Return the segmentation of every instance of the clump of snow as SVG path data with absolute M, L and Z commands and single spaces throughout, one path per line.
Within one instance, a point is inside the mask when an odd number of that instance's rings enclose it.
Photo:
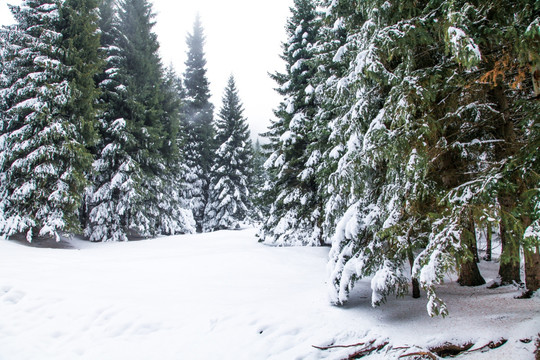
M 466 62 L 466 64 L 474 64 L 480 62 L 482 57 L 479 47 L 462 29 L 450 26 L 447 31 L 449 39 L 450 48 L 454 56 L 460 61 Z

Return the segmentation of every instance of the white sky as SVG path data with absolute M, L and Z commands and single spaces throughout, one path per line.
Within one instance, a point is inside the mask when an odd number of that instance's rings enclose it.
M 221 98 L 230 74 L 235 76 L 238 90 L 245 109 L 245 115 L 248 119 L 253 137 L 257 134 L 266 131 L 269 121 L 273 116 L 272 109 L 276 108 L 280 100 L 279 95 L 273 90 L 276 85 L 269 77 L 267 73 L 283 69 L 284 65 L 279 56 L 281 52 L 281 42 L 285 40 L 285 23 L 294 0 L 276 0 L 265 2 L 250 0 L 153 0 L 154 5 L 153 9 L 157 16 L 154 31 L 158 34 L 164 66 L 172 64 L 179 74 L 183 74 L 186 57 L 186 34 L 191 31 L 196 14 L 200 14 L 206 37 L 205 51 L 207 60 L 208 77 L 211 84 L 212 101 L 216 112 L 221 108 Z M 21 0 L 0 0 L 0 24 L 6 24 L 13 21 L 6 4 L 18 4 Z

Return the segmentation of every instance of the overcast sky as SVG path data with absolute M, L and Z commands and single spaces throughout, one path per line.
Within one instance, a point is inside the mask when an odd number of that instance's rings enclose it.
M 281 42 L 286 39 L 285 26 L 293 0 L 274 0 L 266 2 L 250 0 L 153 0 L 156 24 L 154 30 L 159 38 L 164 66 L 172 64 L 179 74 L 183 74 L 186 57 L 186 34 L 191 31 L 196 14 L 199 13 L 205 30 L 206 40 L 205 50 L 207 61 L 208 78 L 211 84 L 212 101 L 217 112 L 221 107 L 221 99 L 230 74 L 235 76 L 240 97 L 245 107 L 245 115 L 248 119 L 253 136 L 265 131 L 273 115 L 272 110 L 278 106 L 280 98 L 274 90 L 275 84 L 268 76 L 268 72 L 284 69 L 283 61 L 278 57 L 281 53 Z M 13 21 L 6 4 L 18 4 L 21 0 L 0 0 L 0 23 L 5 24 Z

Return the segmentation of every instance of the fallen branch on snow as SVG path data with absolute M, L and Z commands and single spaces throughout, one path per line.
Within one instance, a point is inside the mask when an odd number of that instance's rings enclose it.
M 327 350 L 337 348 L 348 348 L 352 347 L 363 346 L 367 344 L 365 343 L 356 343 L 358 344 L 342 345 L 334 345 L 322 347 L 317 346 L 313 345 L 311 346 L 313 347 L 320 350 Z M 375 341 L 376 340 L 372 340 L 369 344 L 370 345 L 374 343 Z
M 386 341 L 385 343 L 372 347 L 360 350 L 354 353 L 349 355 L 350 356 L 346 359 L 349 360 L 358 359 L 363 357 L 369 355 L 375 351 L 379 351 L 389 344 Z
M 413 356 L 427 356 L 434 360 L 437 360 L 438 358 L 436 355 L 430 352 L 414 352 L 416 353 L 411 353 L 402 355 L 398 358 L 401 358 Z
M 496 342 L 492 341 L 487 344 L 477 348 L 463 352 L 465 353 L 469 353 L 477 351 L 479 351 L 486 348 L 486 347 L 490 349 L 495 349 L 500 347 L 506 343 L 507 341 L 507 339 L 500 339 L 500 340 Z

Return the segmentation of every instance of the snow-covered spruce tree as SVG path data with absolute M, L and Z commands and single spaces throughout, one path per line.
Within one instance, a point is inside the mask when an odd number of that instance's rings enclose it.
M 24 231 L 29 242 L 35 234 L 59 236 L 62 231 L 73 231 L 79 228 L 78 212 L 86 181 L 85 177 L 91 164 L 91 156 L 86 147 L 94 140 L 93 121 L 96 93 L 92 81 L 92 73 L 100 63 L 97 56 L 98 36 L 94 4 L 89 2 L 81 7 L 69 1 L 64 4 L 64 9 L 59 9 L 60 2 L 28 0 L 11 9 L 17 24 L 3 29 L 6 48 L 2 51 L 3 57 L 1 93 L 2 119 L 0 147 L 0 171 L 2 179 L 0 207 L 6 220 L 1 224 L 0 232 L 3 237 Z
M 355 128 L 358 122 L 349 121 L 348 117 L 339 116 L 345 113 L 350 106 L 351 93 L 346 90 L 344 79 L 354 55 L 354 48 L 348 49 L 354 45 L 347 36 L 348 31 L 341 15 L 336 17 L 324 16 L 322 20 L 324 26 L 321 27 L 315 49 L 317 69 L 313 80 L 317 105 L 317 112 L 315 116 L 314 129 L 318 140 L 310 145 L 313 149 L 312 154 L 316 155 L 313 162 L 318 185 L 318 190 L 324 205 L 323 209 L 322 236 L 326 243 L 330 243 L 338 221 L 353 202 L 354 184 L 349 181 L 355 178 L 350 174 L 354 170 L 351 161 L 356 148 L 347 145 L 354 145 L 354 139 L 359 129 Z
M 378 19 L 379 15 L 389 16 L 394 9 L 371 11 L 373 4 L 363 3 L 358 7 L 346 2 L 328 2 L 326 23 L 329 28 L 323 32 L 330 32 L 327 40 L 320 43 L 321 55 L 328 58 L 327 51 L 335 51 L 327 72 L 327 81 L 322 80 L 317 92 L 321 99 L 321 109 L 317 117 L 329 118 L 330 148 L 323 154 L 325 163 L 334 161 L 337 165 L 326 165 L 320 170 L 330 172 L 329 181 L 322 182 L 322 191 L 329 195 L 325 210 L 325 233 L 329 235 L 333 232 L 329 268 L 331 302 L 338 304 L 344 303 L 357 280 L 363 277 L 372 276 L 372 304 L 377 305 L 385 301 L 387 295 L 392 292 L 403 294 L 407 288 L 407 278 L 403 270 L 409 245 L 406 240 L 392 242 L 378 235 L 380 231 L 393 225 L 401 209 L 404 194 L 400 196 L 403 183 L 399 178 L 399 167 L 408 151 L 399 154 L 394 161 L 398 169 L 393 169 L 383 151 L 390 151 L 391 144 L 381 147 L 375 144 L 375 132 L 385 129 L 385 119 L 384 102 L 389 90 L 388 82 L 392 77 L 385 67 L 386 61 L 379 57 L 378 42 L 386 35 L 382 32 L 388 20 Z M 345 33 L 345 42 L 336 44 L 332 40 L 332 32 Z
M 187 35 L 187 43 L 188 49 L 187 53 L 186 68 L 184 75 L 184 84 L 186 95 L 184 111 L 184 127 L 186 134 L 185 158 L 189 171 L 186 175 L 187 182 L 184 197 L 188 200 L 196 221 L 198 231 L 202 230 L 205 208 L 208 200 L 209 176 L 213 161 L 216 147 L 213 141 L 215 130 L 213 126 L 213 106 L 210 102 L 209 82 L 206 75 L 206 61 L 203 47 L 205 38 L 202 25 L 198 15 L 195 20 L 192 33 Z
M 439 128 L 438 142 L 430 144 L 432 178 L 436 178 L 444 191 L 438 214 L 430 235 L 428 247 L 417 258 L 415 270 L 425 282 L 429 294 L 433 293 L 433 285 L 444 276 L 443 267 L 438 265 L 451 255 L 457 256 L 460 272 L 459 283 L 466 285 L 476 285 L 484 282 L 478 275 L 471 251 L 476 241 L 474 237 L 474 225 L 493 226 L 485 219 L 497 219 L 503 251 L 500 272 L 502 283 L 520 281 L 519 251 L 521 245 L 532 260 L 538 252 L 538 236 L 527 237 L 523 232 L 539 215 L 535 209 L 538 193 L 538 161 L 534 149 L 538 147 L 538 138 L 531 131 L 537 124 L 538 103 L 529 101 L 534 94 L 534 86 L 526 74 L 537 59 L 531 53 L 538 53 L 538 19 L 527 2 L 512 3 L 517 15 L 512 17 L 504 11 L 511 4 L 503 0 L 479 4 L 459 2 L 441 6 L 439 35 L 446 39 L 448 59 L 439 67 L 449 71 L 443 78 L 451 79 L 440 86 L 440 98 L 446 100 L 433 107 L 432 116 L 436 118 Z M 459 245 L 466 251 L 447 251 L 456 240 L 456 231 L 460 231 L 461 237 Z
M 276 119 L 265 136 L 271 141 L 269 147 L 272 152 L 265 164 L 270 174 L 264 198 L 267 203 L 271 205 L 269 217 L 262 226 L 260 233 L 261 240 L 268 244 L 283 246 L 288 245 L 322 245 L 321 232 L 321 202 L 317 190 L 316 178 L 312 166 L 316 164 L 318 155 L 310 153 L 308 149 L 311 143 L 318 141 L 317 134 L 313 133 L 313 119 L 317 109 L 314 100 L 314 89 L 311 83 L 316 68 L 313 62 L 314 54 L 314 46 L 320 26 L 313 1 L 309 0 L 295 0 L 291 10 L 292 14 L 287 23 L 288 40 L 284 42 L 282 58 L 286 63 L 286 72 L 271 75 L 279 86 L 276 91 L 285 98 L 275 112 Z
M 378 7 L 368 1 L 355 8 L 347 8 L 347 2 L 328 3 L 328 12 L 337 22 L 342 15 L 349 32 L 346 52 L 353 51 L 348 75 L 336 81 L 337 93 L 352 93 L 356 96 L 335 123 L 358 124 L 352 142 L 348 141 L 343 159 L 350 159 L 348 167 L 357 178 L 350 181 L 355 187 L 351 193 L 356 201 L 347 211 L 339 223 L 334 237 L 329 269 L 333 302 L 346 302 L 350 289 L 359 278 L 372 275 L 373 304 L 380 303 L 390 291 L 401 293 L 407 288 L 402 270 L 407 260 L 414 263 L 413 275 L 420 280 L 428 294 L 428 311 L 431 315 L 447 313 L 445 305 L 436 295 L 435 288 L 447 271 L 460 268 L 460 283 L 472 285 L 484 282 L 473 260 L 474 236 L 474 222 L 494 214 L 497 177 L 489 169 L 501 169 L 497 156 L 500 139 L 503 109 L 496 101 L 496 93 L 482 82 L 475 68 L 483 65 L 482 49 L 470 36 L 481 29 L 500 36 L 498 24 L 480 24 L 490 17 L 469 4 L 434 2 L 423 5 L 411 2 L 385 2 L 384 6 Z M 524 44 L 518 38 L 508 43 L 504 36 L 489 44 Z M 481 10 L 502 6 L 483 3 Z M 500 19 L 510 22 L 508 17 L 500 12 Z M 422 250 L 414 260 L 414 249 Z M 509 29 L 501 34 L 521 32 Z M 479 39 L 490 38 L 485 32 Z M 522 23 L 532 24 L 532 17 Z M 347 173 L 345 167 L 338 173 Z
M 178 111 L 179 103 L 172 79 L 165 77 L 157 51 L 159 47 L 156 37 L 151 31 L 153 25 L 151 7 L 147 1 L 121 1 L 117 18 L 114 1 L 104 1 L 101 6 L 102 50 L 107 62 L 104 72 L 98 76 L 103 95 L 101 99 L 103 111 L 100 121 L 102 140 L 95 149 L 97 159 L 94 164 L 94 177 L 87 197 L 88 219 L 85 233 L 93 241 L 126 241 L 130 235 L 147 236 L 188 232 L 192 231 L 192 220 L 189 212 L 181 207 L 180 190 L 176 177 L 182 175 L 178 172 L 179 154 L 176 142 L 179 118 Z
M 249 129 L 243 114 L 243 107 L 239 97 L 234 78 L 231 75 L 223 96 L 223 104 L 216 121 L 216 142 L 219 146 L 215 155 L 214 165 L 211 170 L 211 176 L 209 190 L 209 199 L 205 211 L 203 231 L 212 231 L 226 229 L 238 229 L 242 223 L 247 219 L 251 205 L 249 189 L 253 170 L 252 169 L 253 152 Z
M 128 131 L 135 137 L 134 148 L 128 149 L 141 171 L 141 185 L 138 191 L 140 195 L 139 201 L 131 203 L 128 227 L 139 235 L 144 236 L 151 236 L 158 233 L 161 214 L 159 208 L 159 204 L 162 193 L 162 175 L 165 169 L 163 155 L 161 151 L 165 138 L 162 121 L 164 113 L 161 103 L 163 98 L 162 87 L 162 67 L 158 52 L 159 48 L 157 37 L 151 30 L 154 24 L 151 4 L 145 0 L 124 0 L 119 3 L 120 32 L 122 35 L 119 42 L 119 47 L 125 62 L 121 70 L 126 74 L 126 91 L 125 118 L 127 122 Z
M 473 137 L 471 142 L 461 141 L 455 145 L 463 152 L 474 153 L 476 148 L 482 155 L 472 159 L 471 163 L 480 157 L 485 165 L 476 169 L 474 181 L 463 184 L 450 193 L 448 197 L 459 206 L 471 204 L 478 208 L 478 214 L 495 213 L 499 224 L 499 233 L 503 250 L 499 275 L 502 283 L 520 282 L 520 246 L 529 255 L 524 258 L 534 261 L 540 259 L 538 249 L 539 239 L 537 234 L 533 236 L 524 235 L 528 227 L 540 217 L 537 211 L 539 171 L 540 167 L 535 153 L 538 146 L 538 135 L 533 129 L 538 126 L 537 114 L 539 102 L 530 100 L 536 96 L 534 75 L 539 63 L 540 25 L 538 18 L 538 8 L 526 1 L 511 2 L 507 1 L 490 1 L 482 4 L 459 2 L 446 6 L 445 15 L 451 25 L 447 31 L 449 49 L 455 62 L 472 69 L 471 74 L 464 73 L 463 77 L 468 80 L 468 88 L 476 89 L 475 97 L 461 102 L 459 110 L 462 114 L 471 109 L 476 111 L 474 115 L 479 118 L 477 109 L 483 110 L 483 119 L 482 135 Z M 472 65 L 468 59 L 472 49 L 476 49 L 480 55 Z M 471 122 L 464 130 L 478 127 L 479 121 L 470 116 Z M 513 6 L 514 15 L 510 16 L 504 9 Z M 463 115 L 459 121 L 463 129 Z
M 169 67 L 164 74 L 163 92 L 164 96 L 162 104 L 164 112 L 162 120 L 166 135 L 162 151 L 164 158 L 165 170 L 162 175 L 162 194 L 159 203 L 161 215 L 159 230 L 161 234 L 171 235 L 181 233 L 192 233 L 196 231 L 196 226 L 192 211 L 189 207 L 184 197 L 185 181 L 185 176 L 190 172 L 185 161 L 182 144 L 178 139 L 186 133 L 181 127 L 182 105 L 184 94 L 184 90 L 180 79 L 172 67 Z
M 413 250 L 426 242 L 422 235 L 427 227 L 424 213 L 419 210 L 424 203 L 430 204 L 429 197 L 434 185 L 424 177 L 426 158 L 423 121 L 424 107 L 430 98 L 429 90 L 421 87 L 419 79 L 431 76 L 425 72 L 429 66 L 422 57 L 413 55 L 434 40 L 426 29 L 423 10 L 429 14 L 430 8 L 416 8 L 412 2 L 386 3 L 382 8 L 368 2 L 356 7 L 334 2 L 327 9 L 332 20 L 343 22 L 348 34 L 346 43 L 336 51 L 335 61 L 350 59 L 349 68 L 341 78 L 331 78 L 329 84 L 336 88 L 328 94 L 342 99 L 340 113 L 331 123 L 331 140 L 336 143 L 327 156 L 339 161 L 337 168 L 330 178 L 328 193 L 336 192 L 331 196 L 326 208 L 326 219 L 339 218 L 345 204 L 347 208 L 339 221 L 333 237 L 329 265 L 332 301 L 338 304 L 345 302 L 351 289 L 359 278 L 372 276 L 372 305 L 382 304 L 389 293 L 404 294 L 407 290 L 408 279 L 404 272 L 405 264 L 414 262 Z M 333 101 L 322 99 L 323 104 Z M 416 28 L 410 24 L 423 24 Z M 418 296 L 418 288 L 414 293 Z
M 126 75 L 122 68 L 125 60 L 117 42 L 120 37 L 119 26 L 114 0 L 104 0 L 100 5 L 101 52 L 106 60 L 103 72 L 96 76 L 101 93 L 100 102 L 102 109 L 98 123 L 101 141 L 92 148 L 95 154 L 94 171 L 91 178 L 91 186 L 87 189 L 86 202 L 87 211 L 85 225 L 85 234 L 92 241 L 127 241 L 131 203 L 136 203 L 140 197 L 138 190 L 141 183 L 141 176 L 140 168 L 129 149 L 136 149 L 134 136 L 128 129 L 127 125 L 125 104 L 127 95 L 126 80 Z

